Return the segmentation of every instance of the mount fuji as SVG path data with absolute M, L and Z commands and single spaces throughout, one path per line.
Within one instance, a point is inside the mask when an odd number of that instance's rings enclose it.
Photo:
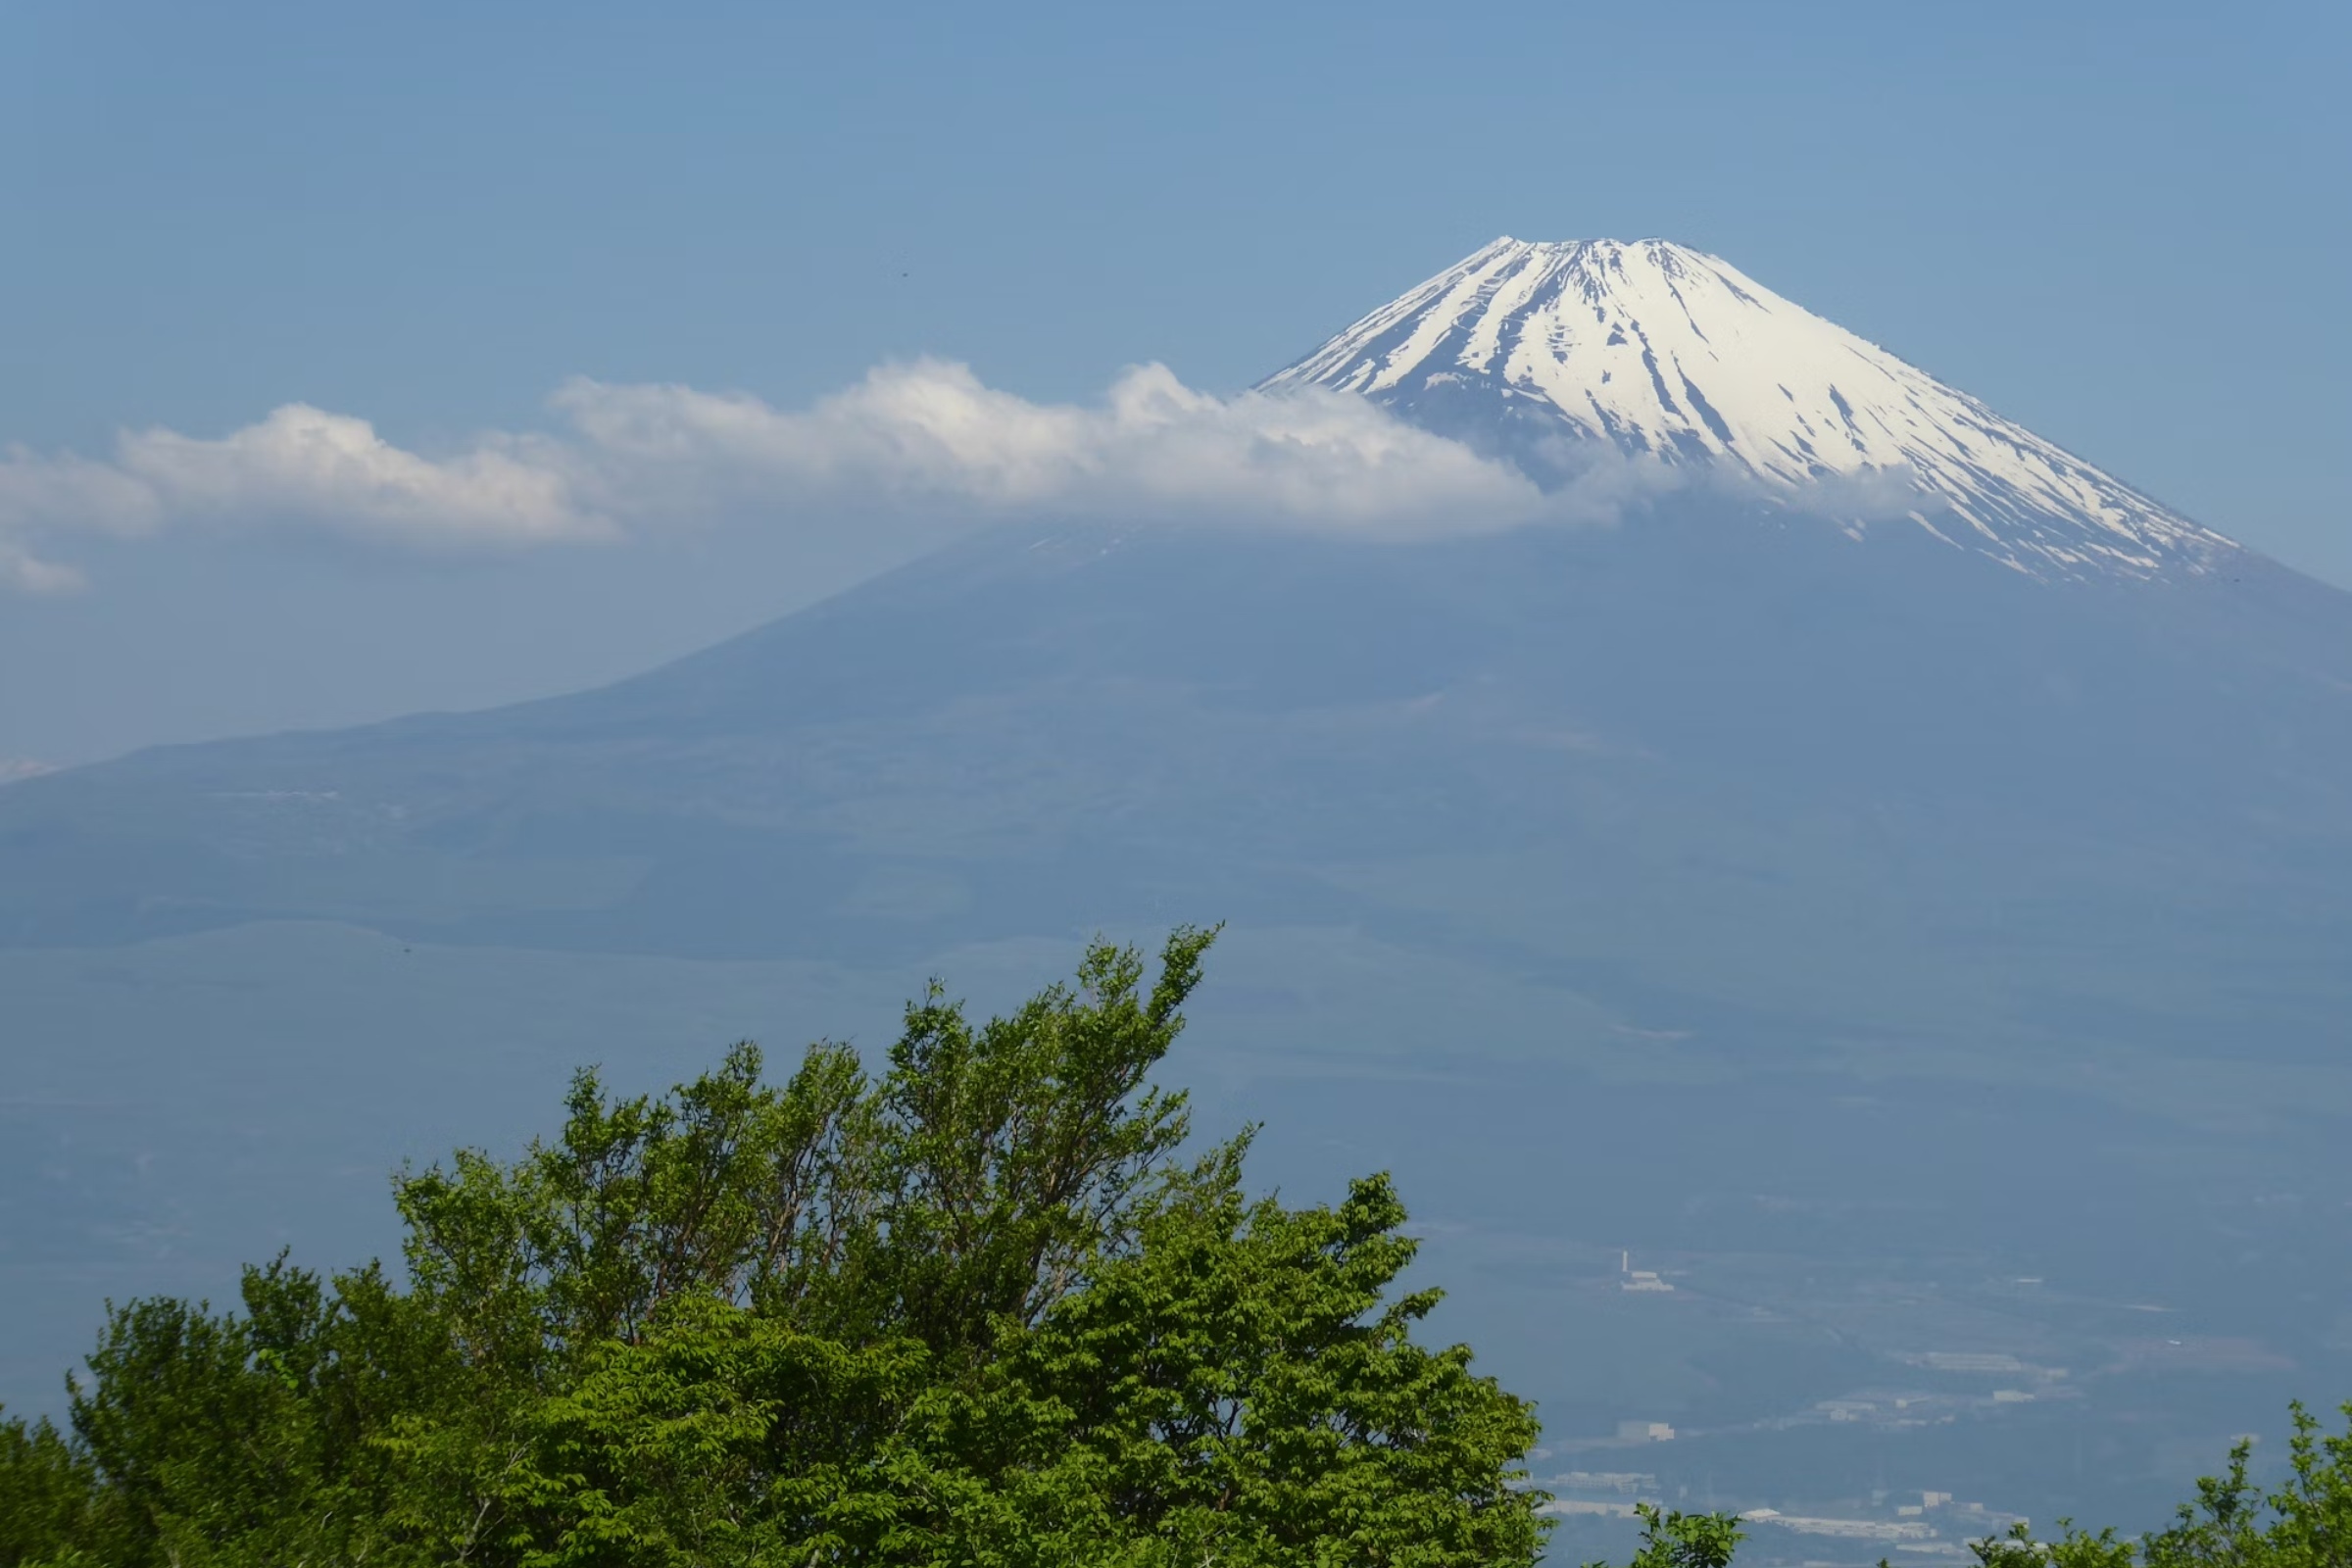
M 1667 242 L 1497 240 L 1365 316 L 1261 384 L 1357 394 L 1559 487 L 1611 468 L 1632 499 L 1615 526 L 1485 528 L 1402 542 L 1120 519 L 1005 525 L 681 662 L 603 690 L 494 710 L 148 752 L 0 788 L 0 945 L 115 944 L 270 920 L 333 918 L 421 938 L 564 949 L 902 959 L 956 940 L 1219 914 L 1269 927 L 1310 922 L 1536 965 L 1605 1011 L 1729 1006 L 1747 1034 L 1808 1038 L 1874 997 L 1887 1026 L 1982 1040 L 2188 1037 L 2248 1005 L 2279 1039 L 2352 1011 L 2352 968 L 2313 956 L 2352 938 L 2352 599 L 2239 546 L 1709 256 Z
M 1264 1168 L 1313 1191 L 1332 1165 L 1395 1167 L 1458 1289 L 1447 1309 L 1561 1435 L 1669 1419 L 1687 1438 L 1638 1464 L 1738 1494 L 1765 1432 L 1851 1390 L 1913 1385 L 1921 1348 L 2011 1349 L 2027 1362 L 2120 1369 L 1923 1432 L 1922 1487 L 1958 1475 L 1995 1507 L 2160 1523 L 2179 1452 L 2352 1383 L 2336 1303 L 2352 1296 L 2352 598 L 2246 550 L 1713 259 L 1669 243 L 1498 241 L 1369 314 L 1263 384 L 1355 393 L 1563 489 L 1608 470 L 1632 499 L 1612 526 L 1483 528 L 1397 541 L 1104 517 L 1002 526 L 711 649 L 607 688 L 492 710 L 153 751 L 0 787 L 0 992 L 19 1086 L 0 1099 L 0 1209 L 24 1217 L 12 1300 L 83 1300 L 93 1267 L 151 1280 L 375 1217 L 382 1170 L 462 1108 L 510 1105 L 483 1138 L 535 1124 L 571 1061 L 648 1078 L 651 1042 L 763 1034 L 799 996 L 856 997 L 866 1040 L 928 972 L 1041 978 L 1089 933 L 1230 920 L 1177 1071 L 1217 1107 L 1269 1122 Z M 2304 1381 L 2262 1385 L 2259 1409 L 2157 1389 L 2124 1302 L 2163 1304 L 2172 1345 L 2252 1345 Z M 1690 1271 L 1676 1295 L 1621 1298 L 1609 1281 L 1623 1247 Z M 77 1319 L 19 1336 L 24 1390 L 80 1348 Z M 2047 1321 L 1984 1280 L 2063 1281 Z M 1892 1440 L 1851 1457 L 1858 1488 L 1910 1463 Z M 548 1062 L 504 1102 L 520 1039 L 544 1040 Z M 2261 1259 L 2259 1303 L 2203 1259 Z

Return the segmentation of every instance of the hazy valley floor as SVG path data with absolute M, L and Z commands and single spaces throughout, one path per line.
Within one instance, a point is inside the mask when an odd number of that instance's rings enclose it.
M 2237 1432 L 2280 1433 L 2285 1400 L 2352 1388 L 2352 1211 L 2344 1069 L 2178 1059 L 2135 1073 L 2051 1072 L 2000 1056 L 1834 1050 L 1743 1064 L 1728 1050 L 1614 1028 L 1550 986 L 1506 984 L 1330 928 L 1231 932 L 1168 1075 L 1197 1093 L 1204 1132 L 1264 1121 L 1255 1175 L 1297 1199 L 1331 1196 L 1350 1172 L 1394 1168 L 1430 1243 L 1424 1269 L 1453 1292 L 1438 1329 L 1480 1346 L 1484 1365 L 1544 1404 L 1547 1451 L 1537 1467 L 1572 1497 L 1612 1502 L 1611 1486 L 1786 1513 L 1884 1518 L 1927 1491 L 1998 1511 L 2152 1525 Z M 601 1060 L 622 1087 L 665 1084 L 748 1036 L 786 1055 L 818 1034 L 886 1043 L 900 1000 L 934 971 L 981 1005 L 1009 1002 L 1066 965 L 1075 941 L 1047 936 L 946 951 L 903 967 L 641 958 L 424 945 L 339 925 L 260 925 L 123 948 L 0 953 L 17 1053 L 0 1144 L 0 1292 L 14 1304 L 0 1395 L 13 1410 L 60 1409 L 59 1372 L 89 1343 L 102 1298 L 165 1291 L 229 1297 L 237 1263 L 290 1246 L 308 1261 L 344 1264 L 396 1246 L 384 1180 L 394 1164 L 472 1142 L 507 1152 L 551 1124 L 567 1070 Z M 1815 1561 L 1890 1549 L 1765 1529 L 1756 1550 Z M 1674 1290 L 1622 1290 L 1621 1250 Z M 1618 1442 L 1625 1421 L 1670 1423 L 1672 1443 Z M 1972 1521 L 1923 1520 L 1948 1545 Z M 1570 1522 L 1586 1536 L 1622 1523 L 1588 1513 Z

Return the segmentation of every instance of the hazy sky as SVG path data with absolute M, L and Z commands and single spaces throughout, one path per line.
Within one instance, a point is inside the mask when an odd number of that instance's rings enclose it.
M 1487 239 L 1664 235 L 1708 250 L 2208 523 L 2331 580 L 2352 585 L 2352 480 L 2346 477 L 2352 8 L 2330 5 L 1157 6 L 123 6 L 81 0 L 0 7 L 1 447 L 19 447 L 0 504 L 45 520 L 0 593 L 0 764 L 82 760 L 145 743 L 499 701 L 611 677 L 761 620 L 922 547 L 922 496 L 871 507 L 855 476 L 774 515 L 751 480 L 688 486 L 678 443 L 822 442 L 842 410 L 906 399 L 1018 417 L 1049 450 L 1083 418 L 1124 440 L 1108 389 L 1182 399 L 1240 388 Z M 534 490 L 527 459 L 543 433 L 586 431 L 671 464 L 601 511 Z M 320 526 L 305 474 L 357 472 L 377 499 Z M 1212 399 L 1185 405 L 1195 438 L 1214 444 L 1232 415 Z M 926 356 L 971 368 L 895 382 L 867 372 Z M 606 526 L 615 508 L 679 515 L 675 529 Z M 1158 391 L 1120 375 L 1152 361 L 1174 373 Z M 1335 426 L 1339 451 L 1389 437 Z

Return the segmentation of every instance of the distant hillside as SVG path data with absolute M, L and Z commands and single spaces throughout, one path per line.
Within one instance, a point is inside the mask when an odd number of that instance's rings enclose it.
M 0 927 L 15 944 L 119 942 L 261 918 L 333 917 L 438 940 L 696 955 L 881 957 L 961 939 L 1213 913 L 1259 923 L 1346 921 L 1490 963 L 1556 972 L 1614 1007 L 1729 1019 L 1769 1034 L 1872 1031 L 2025 1038 L 2178 1039 L 2223 1030 L 2290 1050 L 2341 1014 L 2352 981 L 2333 957 L 2352 929 L 2352 600 L 2250 558 L 2236 576 L 2042 584 L 1917 536 L 1853 543 L 1801 520 L 1681 513 L 1599 530 L 1400 547 L 1108 528 L 983 539 L 654 673 L 598 692 L 487 712 L 155 752 L 17 784 L 0 794 Z

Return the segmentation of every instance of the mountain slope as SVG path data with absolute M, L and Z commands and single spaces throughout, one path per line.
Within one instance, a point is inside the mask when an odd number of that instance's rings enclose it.
M 1675 471 L 1734 475 L 1789 498 L 1833 480 L 1840 487 L 1821 504 L 1853 516 L 1901 516 L 1937 537 L 2038 575 L 2211 569 L 2238 554 L 2232 544 L 1883 350 L 1775 294 L 1721 260 L 1662 240 L 1528 243 L 1503 237 L 1360 319 L 1262 386 L 1319 385 L 1362 394 L 1428 427 L 1507 453 L 1537 473 L 1571 474 L 1604 449 Z
M 267 918 L 335 917 L 438 940 L 612 951 L 882 959 L 960 941 L 1222 914 L 1255 925 L 1339 921 L 1489 961 L 1554 971 L 1610 1007 L 1736 1017 L 1758 1040 L 1867 1028 L 2020 1042 L 2221 1028 L 2207 977 L 2263 975 L 2258 1028 L 2283 1043 L 2352 996 L 2309 956 L 2352 925 L 2352 652 L 2342 597 L 2279 571 L 2131 584 L 2036 584 L 1916 535 L 1851 542 L 1767 516 L 1675 514 L 1610 532 L 1519 534 L 1407 547 L 1161 530 L 1084 529 L 985 538 L 697 657 L 603 691 L 483 713 L 158 752 L 0 791 L 0 941 L 103 943 Z

